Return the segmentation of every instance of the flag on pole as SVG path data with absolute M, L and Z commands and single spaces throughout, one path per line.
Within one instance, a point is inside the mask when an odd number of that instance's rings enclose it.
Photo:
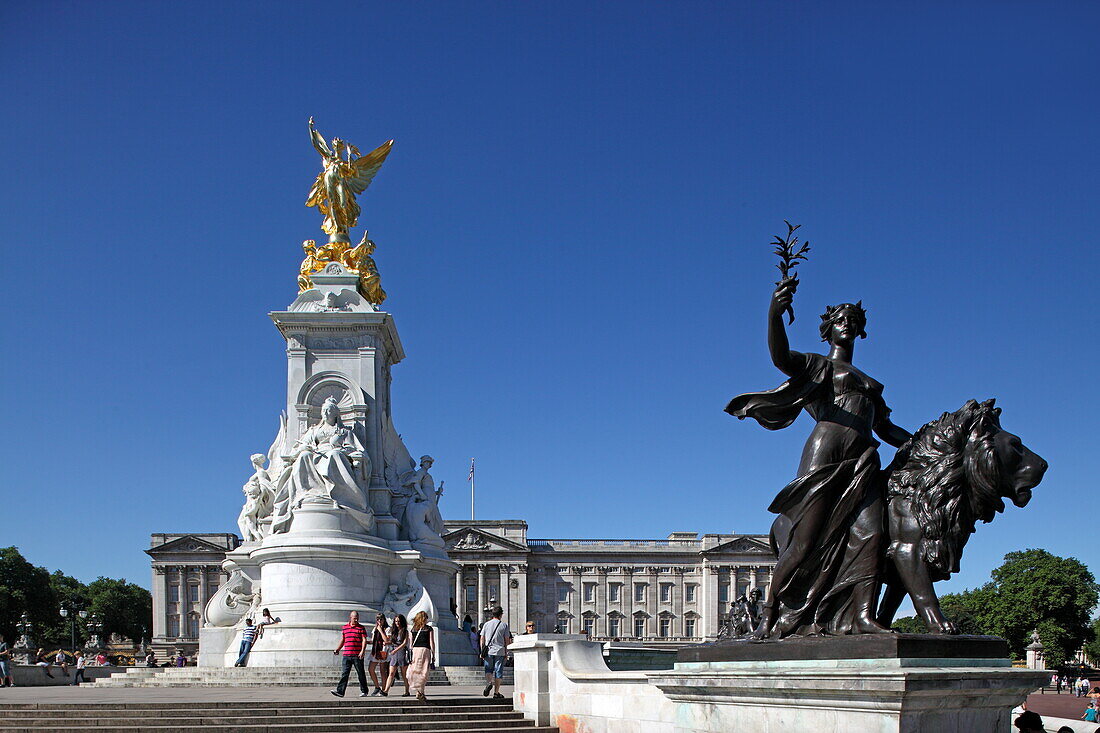
M 475 473 L 475 459 L 471 457 L 471 463 L 469 472 L 468 477 L 468 481 L 473 481 Z
M 470 470 L 468 476 L 468 480 L 471 484 L 471 522 L 475 519 L 475 459 L 471 458 Z

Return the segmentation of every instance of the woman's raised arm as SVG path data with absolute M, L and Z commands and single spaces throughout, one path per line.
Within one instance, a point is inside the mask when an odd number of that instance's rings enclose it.
M 780 281 L 772 295 L 768 316 L 768 342 L 770 354 L 774 365 L 789 376 L 793 376 L 798 367 L 791 351 L 783 320 L 784 311 L 791 305 L 798 283 L 797 278 L 788 277 Z

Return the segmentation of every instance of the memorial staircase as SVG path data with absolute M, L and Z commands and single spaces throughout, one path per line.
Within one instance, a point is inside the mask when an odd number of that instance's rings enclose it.
M 44 703 L 0 703 L 0 729 L 7 733 L 74 733 L 91 730 L 100 733 L 333 733 L 557 733 L 557 728 L 536 725 L 513 710 L 511 700 L 435 697 L 425 701 L 389 697 L 348 700 L 257 702 L 158 702 L 54 704 Z
M 332 666 L 320 667 L 181 667 L 156 668 L 144 667 L 130 667 L 121 672 L 86 684 L 95 688 L 141 687 L 269 687 L 336 686 L 342 669 Z M 485 679 L 482 667 L 441 667 L 431 671 L 428 684 L 433 686 L 452 685 L 484 685 Z M 357 694 L 358 682 L 353 670 L 349 679 L 349 693 Z M 502 684 L 512 685 L 512 669 L 507 667 Z M 403 691 L 404 687 L 398 678 L 394 684 L 394 691 Z M 368 675 L 368 685 L 372 684 Z

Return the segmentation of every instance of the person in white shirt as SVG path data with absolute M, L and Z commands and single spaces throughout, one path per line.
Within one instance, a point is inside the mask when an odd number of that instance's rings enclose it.
M 480 636 L 482 655 L 487 683 L 482 694 L 487 697 L 492 690 L 494 699 L 500 699 L 504 697 L 500 692 L 501 681 L 503 677 L 506 654 L 506 649 L 513 639 L 509 627 L 502 619 L 503 609 L 499 605 L 493 609 L 492 619 L 483 625 Z
M 78 686 L 80 682 L 85 682 L 85 671 L 87 663 L 87 660 L 81 651 L 75 651 L 75 669 L 72 686 Z

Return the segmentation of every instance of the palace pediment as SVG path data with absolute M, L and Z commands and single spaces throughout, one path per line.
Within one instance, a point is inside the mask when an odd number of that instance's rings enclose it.
M 770 546 L 764 541 L 748 537 L 737 537 L 708 550 L 703 554 L 728 554 L 773 555 Z
M 226 549 L 197 537 L 189 535 L 175 539 L 157 547 L 145 550 L 147 554 L 154 556 L 167 553 L 186 553 L 215 554 L 226 555 Z
M 504 551 L 511 552 L 527 552 L 528 548 L 526 546 L 471 527 L 464 527 L 443 535 L 447 551 L 465 552 L 469 551 L 480 552 Z

